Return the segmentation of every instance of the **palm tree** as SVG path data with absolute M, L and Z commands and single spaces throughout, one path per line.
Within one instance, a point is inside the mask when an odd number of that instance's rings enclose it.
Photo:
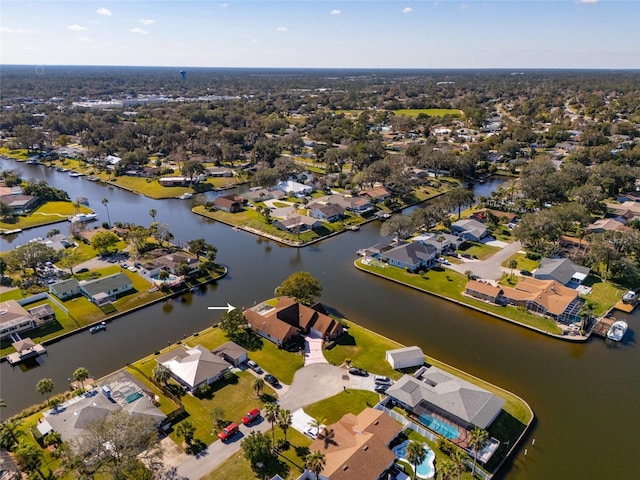
M 456 447 L 450 455 L 456 469 L 458 479 L 461 479 L 462 473 L 465 469 L 466 459 L 467 458 L 465 454 L 461 449 Z
M 456 472 L 457 470 L 456 466 L 451 460 L 447 459 L 443 459 L 439 464 L 438 471 L 440 480 L 451 480 Z
M 16 450 L 14 455 L 17 463 L 24 471 L 31 472 L 38 470 L 42 464 L 43 454 L 41 449 L 33 443 L 25 443 Z
M 165 366 L 161 364 L 157 364 L 154 368 L 152 372 L 153 379 L 157 382 L 166 386 L 171 374 L 170 370 Z
M 489 439 L 489 435 L 487 431 L 479 427 L 475 427 L 470 433 L 470 436 L 468 444 L 473 449 L 474 453 L 474 459 L 472 472 L 472 476 L 475 476 L 475 471 L 477 460 L 478 453 L 487 443 Z
M 22 423 L 18 420 L 10 420 L 0 424 L 0 446 L 10 451 L 11 451 L 16 444 L 18 444 L 20 436 L 24 435 L 24 431 L 20 429 Z
M 508 265 L 510 269 L 510 277 L 513 278 L 513 270 L 518 267 L 518 263 L 516 259 L 511 259 L 510 261 L 509 259 Z
M 110 215 L 108 207 L 109 200 L 107 198 L 103 198 L 101 202 L 105 207 L 107 212 L 108 222 L 109 227 L 111 224 L 110 219 Z
M 191 445 L 193 440 L 196 428 L 189 420 L 183 420 L 176 428 L 176 434 L 179 436 L 183 436 L 187 445 Z
M 255 392 L 258 399 L 261 395 L 265 385 L 265 380 L 261 377 L 256 377 L 253 382 L 253 388 Z
M 84 381 L 88 379 L 89 377 L 89 373 L 87 369 L 83 367 L 79 367 L 73 372 L 72 376 L 75 381 L 77 381 L 81 382 L 81 387 L 84 391 Z
M 149 213 L 154 223 L 157 215 L 157 211 L 155 209 L 151 209 L 149 212 Z
M 319 480 L 319 476 L 324 468 L 326 463 L 326 459 L 324 454 L 320 450 L 315 450 L 307 455 L 305 459 L 305 467 L 311 472 L 315 475 L 315 479 Z
M 423 462 L 427 458 L 427 453 L 425 449 L 425 444 L 421 442 L 411 441 L 407 447 L 407 460 L 413 467 L 413 476 L 414 480 L 417 478 L 417 466 Z
M 322 420 L 314 418 L 313 420 L 308 423 L 308 425 L 316 431 L 316 435 L 319 437 L 321 433 L 320 429 L 324 426 L 323 425 L 324 420 Z
M 287 432 L 288 428 L 292 425 L 292 415 L 290 410 L 284 409 L 280 409 L 278 417 L 278 424 L 282 431 L 283 431 L 285 443 L 287 442 Z
M 274 426 L 278 418 L 279 407 L 275 402 L 270 402 L 265 404 L 265 419 L 271 423 L 272 429 L 272 448 L 275 448 L 275 433 Z
M 49 395 L 54 389 L 54 383 L 52 379 L 48 378 L 44 378 L 40 380 L 39 380 L 36 386 L 36 390 L 40 393 L 44 395 L 47 395 L 47 402 L 49 399 L 48 393 Z
M 216 406 L 218 407 L 214 407 L 212 411 L 213 421 L 215 428 L 219 428 L 223 425 L 225 413 L 222 407 Z

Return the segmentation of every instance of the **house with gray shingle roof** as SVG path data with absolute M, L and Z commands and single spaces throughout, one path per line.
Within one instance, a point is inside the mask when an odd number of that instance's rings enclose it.
M 413 376 L 405 375 L 387 390 L 387 394 L 409 411 L 418 416 L 434 413 L 468 430 L 474 427 L 487 428 L 500 413 L 505 402 L 504 399 L 486 390 L 438 368 L 433 366 L 420 368 Z
M 543 258 L 540 262 L 540 267 L 533 271 L 534 278 L 542 280 L 555 280 L 570 288 L 576 288 L 584 281 L 589 274 L 590 270 L 588 267 L 584 267 L 577 265 L 569 259 L 565 258 Z
M 329 204 L 325 205 L 314 203 L 308 207 L 310 216 L 314 218 L 320 219 L 329 222 L 333 222 L 338 221 L 342 219 L 344 215 L 344 209 L 341 205 L 335 204 Z
M 386 251 L 381 254 L 382 260 L 386 261 L 388 264 L 412 271 L 415 271 L 421 268 L 429 268 L 433 266 L 437 255 L 437 251 L 435 247 L 431 245 L 415 242 L 403 244 Z
M 188 389 L 193 394 L 198 387 L 207 384 L 211 384 L 220 379 L 230 368 L 229 363 L 219 356 L 214 354 L 201 345 L 197 345 L 192 348 L 178 348 L 156 358 L 156 361 L 169 369 L 173 378 Z
M 462 220 L 458 220 L 451 225 L 451 231 L 458 234 L 468 240 L 478 242 L 483 238 L 489 235 L 489 229 L 479 221 L 471 219 L 466 219 Z
M 79 283 L 80 291 L 90 300 L 97 305 L 101 305 L 115 300 L 117 295 L 133 289 L 132 283 L 128 276 L 123 273 L 116 273 L 116 274 L 90 281 L 84 281 Z
M 49 292 L 54 295 L 58 298 L 62 300 L 66 300 L 75 296 L 81 294 L 79 282 L 73 278 L 71 279 L 65 280 L 52 284 L 49 288 Z

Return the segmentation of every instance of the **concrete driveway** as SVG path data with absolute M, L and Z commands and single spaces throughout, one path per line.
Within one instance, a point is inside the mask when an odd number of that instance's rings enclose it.
M 482 279 L 493 280 L 497 280 L 502 277 L 504 269 L 501 264 L 514 254 L 522 249 L 521 243 L 516 241 L 506 246 L 489 258 L 485 260 L 471 260 L 462 258 L 463 262 L 459 264 L 454 264 L 446 267 L 463 274 L 469 270 L 472 274 Z

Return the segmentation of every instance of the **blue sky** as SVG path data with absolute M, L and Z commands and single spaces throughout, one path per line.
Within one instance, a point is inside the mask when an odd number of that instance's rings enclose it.
M 311 0 L 142 1 L 124 0 L 95 2 L 91 0 L 62 1 L 2 0 L 0 23 L 0 60 L 1 64 L 68 65 L 109 65 L 237 67 L 434 68 L 640 68 L 640 1 L 590 0 L 481 1 L 477 0 L 456 1 L 354 0 L 349 1 Z

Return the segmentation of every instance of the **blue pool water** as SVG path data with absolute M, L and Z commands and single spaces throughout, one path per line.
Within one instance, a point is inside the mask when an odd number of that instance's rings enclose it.
M 454 439 L 458 438 L 460 434 L 458 429 L 435 418 L 427 414 L 424 414 L 419 417 L 420 422 L 432 430 L 440 434 L 449 439 Z
M 435 469 L 434 465 L 435 455 L 431 449 L 425 446 L 425 450 L 427 454 L 424 461 L 416 467 L 418 477 L 424 479 L 432 478 L 435 473 Z M 398 458 L 408 462 L 406 458 L 406 451 L 409 440 L 408 440 L 393 448 L 392 451 Z

